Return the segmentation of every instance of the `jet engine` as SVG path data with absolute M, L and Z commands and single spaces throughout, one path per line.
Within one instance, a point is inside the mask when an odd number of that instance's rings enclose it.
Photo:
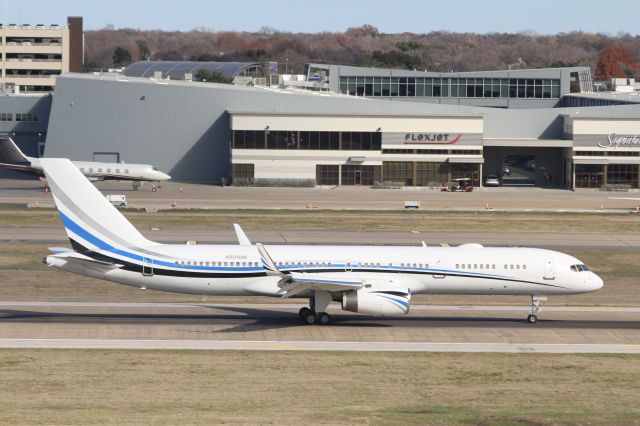
M 388 316 L 403 315 L 409 313 L 411 294 L 410 289 L 404 288 L 404 289 L 389 287 L 366 286 L 358 290 L 352 290 L 344 292 L 342 298 L 342 309 L 363 314 L 379 316 Z

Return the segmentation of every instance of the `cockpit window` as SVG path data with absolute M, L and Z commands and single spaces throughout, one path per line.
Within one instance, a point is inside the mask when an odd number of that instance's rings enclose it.
M 158 169 L 157 168 L 152 166 L 151 169 L 153 171 L 158 171 Z
M 582 264 L 578 264 L 576 265 L 572 265 L 571 268 L 574 272 L 589 271 L 589 269 L 586 265 Z

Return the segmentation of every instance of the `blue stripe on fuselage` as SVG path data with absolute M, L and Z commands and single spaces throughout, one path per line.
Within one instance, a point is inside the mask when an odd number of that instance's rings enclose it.
M 62 220 L 65 227 L 72 232 L 98 248 L 124 257 L 142 262 L 147 262 L 156 266 L 163 266 L 176 269 L 195 270 L 238 271 L 263 271 L 262 267 L 213 267 L 189 265 L 177 265 L 172 262 L 163 261 L 146 257 L 133 253 L 119 249 L 96 237 L 84 229 L 63 213 L 59 211 Z

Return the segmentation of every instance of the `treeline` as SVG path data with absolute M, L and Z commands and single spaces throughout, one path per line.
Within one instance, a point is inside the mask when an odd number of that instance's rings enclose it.
M 282 73 L 286 65 L 291 73 L 301 73 L 307 62 L 333 63 L 358 66 L 424 70 L 441 72 L 574 66 L 590 66 L 596 73 L 598 79 L 607 79 L 613 76 L 639 76 L 640 37 L 627 34 L 610 35 L 579 32 L 562 33 L 554 35 L 539 35 L 531 32 L 478 34 L 445 32 L 388 34 L 381 33 L 374 26 L 364 25 L 339 33 L 326 32 L 310 34 L 281 32 L 265 26 L 258 32 L 217 32 L 199 29 L 188 32 L 172 32 L 109 28 L 85 32 L 85 68 L 89 71 L 127 65 L 138 60 L 243 61 L 278 61 Z

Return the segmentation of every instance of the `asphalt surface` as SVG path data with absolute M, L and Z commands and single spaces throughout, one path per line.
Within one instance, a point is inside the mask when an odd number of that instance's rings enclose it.
M 567 308 L 557 307 L 544 309 L 537 324 L 532 325 L 525 322 L 527 306 L 415 306 L 408 316 L 383 318 L 364 316 L 343 311 L 335 304 L 328 310 L 333 320 L 329 326 L 304 325 L 297 315 L 300 304 L 216 304 L 108 303 L 0 302 L 0 347 L 120 348 L 125 349 L 215 349 L 282 350 L 435 351 L 622 353 L 640 353 L 640 308 Z
M 163 183 L 161 188 L 154 192 L 148 182 L 138 190 L 133 190 L 129 182 L 97 182 L 96 186 L 106 194 L 125 194 L 131 207 L 167 209 L 176 206 L 182 208 L 216 208 L 305 209 L 309 208 L 332 209 L 403 209 L 405 201 L 420 201 L 422 209 L 455 210 L 469 211 L 490 209 L 512 211 L 560 211 L 564 210 L 581 211 L 629 211 L 640 205 L 640 201 L 609 199 L 621 196 L 640 197 L 640 193 L 600 192 L 587 192 L 522 186 L 483 188 L 470 193 L 449 193 L 430 188 L 374 189 L 368 187 L 302 188 L 223 187 L 204 184 L 188 184 L 176 182 Z M 44 184 L 36 180 L 22 180 L 0 179 L 0 203 L 33 204 L 37 201 L 39 206 L 53 206 L 52 194 L 44 192 Z
M 508 232 L 431 231 L 422 233 L 417 231 L 356 231 L 334 230 L 266 230 L 253 229 L 245 231 L 252 241 L 270 244 L 342 244 L 421 245 L 423 240 L 429 245 L 439 245 L 446 244 L 455 245 L 472 242 L 492 246 L 564 247 L 615 247 L 635 248 L 640 247 L 640 234 L 626 233 L 583 233 L 520 232 L 516 233 Z M 189 240 L 194 240 L 201 244 L 209 243 L 238 244 L 233 228 L 224 229 L 173 227 L 164 227 L 156 230 L 140 228 L 141 233 L 149 240 L 166 243 L 183 243 Z M 0 242 L 24 242 L 58 244 L 67 244 L 68 240 L 64 228 L 60 226 L 0 227 Z

